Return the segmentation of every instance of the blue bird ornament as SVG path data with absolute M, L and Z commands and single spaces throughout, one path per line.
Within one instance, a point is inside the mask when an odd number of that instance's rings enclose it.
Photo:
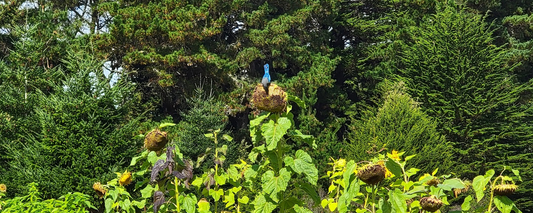
M 261 82 L 263 86 L 266 93 L 268 94 L 268 88 L 270 84 L 271 80 L 271 78 L 269 72 L 269 65 L 268 63 L 264 65 L 264 72 L 265 72 Z

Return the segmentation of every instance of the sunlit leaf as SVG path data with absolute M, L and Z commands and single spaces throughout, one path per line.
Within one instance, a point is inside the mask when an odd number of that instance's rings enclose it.
M 279 117 L 275 123 L 273 120 L 269 120 L 269 122 L 264 124 L 261 129 L 262 129 L 263 135 L 266 141 L 266 144 L 267 150 L 272 150 L 276 148 L 278 143 L 283 137 L 291 126 L 291 122 L 288 118 L 284 117 Z
M 238 202 L 244 204 L 248 204 L 249 200 L 250 199 L 246 196 L 241 197 L 243 198 L 238 198 Z
M 199 202 L 198 200 L 197 206 L 198 204 L 198 209 L 200 213 L 204 213 L 205 211 L 205 213 L 210 212 L 210 203 L 204 198 L 202 198 L 202 200 L 201 198 Z
M 274 171 L 270 170 L 264 173 L 262 177 L 262 183 L 263 191 L 268 194 L 269 194 L 272 199 L 276 202 L 280 201 L 279 200 L 277 193 L 283 191 L 285 191 L 287 187 L 291 177 L 291 173 L 284 168 L 279 171 L 279 176 L 275 177 Z
M 296 213 L 313 213 L 312 211 L 304 207 L 298 206 L 300 205 L 295 204 L 293 207 L 293 209 L 294 209 Z
M 438 184 L 439 187 L 444 190 L 450 191 L 455 188 L 457 189 L 461 189 L 465 188 L 465 186 L 463 182 L 456 178 L 452 178 L 454 179 L 449 179 L 445 180 L 442 184 Z
M 288 164 L 293 170 L 299 174 L 303 173 L 306 177 L 309 183 L 316 185 L 318 180 L 318 171 L 314 164 L 313 165 L 312 159 L 309 154 L 302 150 L 298 150 L 295 154 L 296 160 L 295 158 L 292 164 Z
M 253 213 L 271 213 L 277 206 L 276 204 L 270 201 L 267 201 L 266 197 L 262 194 L 259 194 L 256 198 L 252 203 L 254 207 Z
M 187 213 L 194 213 L 196 212 L 196 208 L 195 204 L 197 203 L 197 199 L 195 195 L 191 193 L 187 194 L 183 199 L 183 207 Z
M 161 123 L 159 126 L 160 129 L 170 126 L 174 126 L 177 124 L 171 123 Z
M 461 204 L 461 209 L 464 211 L 468 212 L 469 211 L 471 207 L 470 202 L 472 200 L 472 196 L 470 195 L 466 197 L 465 198 L 462 205 Z
M 486 184 L 485 183 L 485 177 L 484 177 L 480 175 L 473 179 L 472 186 L 475 192 L 477 201 L 478 203 L 484 196 L 484 192 Z
M 143 198 L 150 198 L 155 190 L 155 188 L 153 188 L 149 183 L 145 188 L 140 191 Z
M 397 177 L 402 177 L 402 168 L 400 164 L 399 164 L 395 161 L 391 159 L 390 159 L 385 162 L 385 164 L 386 168 L 394 175 Z
M 494 199 L 494 203 L 497 208 L 503 213 L 509 213 L 512 211 L 514 204 L 507 196 L 495 196 Z
M 393 190 L 395 191 L 391 191 L 389 200 L 391 204 L 392 209 L 396 212 L 399 213 L 405 213 L 407 208 L 406 200 L 407 200 L 400 189 L 397 188 Z
M 290 95 L 287 96 L 288 100 L 295 102 L 300 108 L 305 109 L 306 107 L 305 102 L 300 99 L 299 97 L 292 95 L 288 94 Z

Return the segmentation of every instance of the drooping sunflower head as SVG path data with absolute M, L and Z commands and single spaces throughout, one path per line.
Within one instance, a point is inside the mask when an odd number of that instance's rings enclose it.
M 7 188 L 5 184 L 0 184 L 0 192 L 5 193 L 7 190 Z
M 493 189 L 492 189 L 495 195 L 506 196 L 510 195 L 514 193 L 518 187 L 517 185 L 513 184 L 500 184 L 495 186 L 494 185 Z
M 385 162 L 384 160 L 381 160 L 376 163 L 380 165 L 385 169 L 385 178 L 393 177 L 394 175 L 387 167 L 386 169 Z
M 282 112 L 286 109 L 287 103 L 287 95 L 283 89 L 277 85 L 272 83 L 268 88 L 268 92 L 267 94 L 262 84 L 258 84 L 255 89 L 252 98 L 252 102 L 256 108 L 274 113 L 278 113 Z
M 433 196 L 429 197 L 424 197 L 420 199 L 420 204 L 423 210 L 431 212 L 435 212 L 436 211 L 442 207 L 443 203 L 440 199 L 438 199 Z
M 122 186 L 125 186 L 130 184 L 132 181 L 132 177 L 131 172 L 128 172 L 127 170 L 120 176 L 119 180 L 119 184 Z
M 165 147 L 167 143 L 167 132 L 160 131 L 159 129 L 155 129 L 146 134 L 144 141 L 144 147 L 151 151 L 158 151 Z
M 384 167 L 378 164 L 373 164 L 375 165 L 369 165 L 359 170 L 358 169 L 357 175 L 362 181 L 368 184 L 373 185 L 377 184 L 382 181 L 385 177 L 386 171 Z
M 101 198 L 105 195 L 107 191 L 103 185 L 99 182 L 97 182 L 93 184 L 93 188 L 97 194 L 99 198 Z

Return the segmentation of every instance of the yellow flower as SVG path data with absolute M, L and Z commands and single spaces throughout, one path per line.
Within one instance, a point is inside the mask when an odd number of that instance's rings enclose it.
M 0 184 L 0 192 L 1 192 L 5 193 L 7 189 L 7 188 L 5 184 Z
M 336 161 L 335 160 L 334 166 L 336 170 L 339 169 L 337 170 L 341 170 L 345 167 L 346 163 L 346 160 L 341 158 L 342 159 L 340 159 Z
M 393 149 L 392 153 L 388 154 L 389 158 L 394 159 L 392 160 L 400 161 L 401 159 L 399 154 L 398 151 L 394 150 Z
M 122 186 L 125 186 L 130 184 L 132 180 L 132 177 L 131 172 L 129 172 L 126 170 L 121 176 L 119 180 L 119 184 Z

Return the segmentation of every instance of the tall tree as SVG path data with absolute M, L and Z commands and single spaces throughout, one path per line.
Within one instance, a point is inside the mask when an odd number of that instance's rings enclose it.
M 27 4 L 17 1 L 11 1 L 0 6 L 9 10 L 1 10 L 1 28 L 9 51 L 3 53 L 0 63 L 0 163 L 0 182 L 5 183 L 11 188 L 10 195 L 22 193 L 27 183 L 36 182 L 47 188 L 43 192 L 44 198 L 58 197 L 68 192 L 79 191 L 89 193 L 93 182 L 114 175 L 113 171 L 119 168 L 141 146 L 131 146 L 130 140 L 138 122 L 143 117 L 130 112 L 138 103 L 133 92 L 133 85 L 127 82 L 127 76 L 123 76 L 112 87 L 109 78 L 105 76 L 103 63 L 91 56 L 93 48 L 84 35 L 79 34 L 80 25 L 70 25 L 69 11 L 56 8 L 48 1 Z
M 422 103 L 422 106 L 428 114 L 438 119 L 440 129 L 453 144 L 457 157 L 457 172 L 470 178 L 491 168 L 501 168 L 504 164 L 522 170 L 524 178 L 533 175 L 524 161 L 519 159 L 531 159 L 533 143 L 531 123 L 531 110 L 529 94 L 532 88 L 532 82 L 519 83 L 513 71 L 518 64 L 510 59 L 513 53 L 508 49 L 493 45 L 493 28 L 483 20 L 483 17 L 449 5 L 441 7 L 436 14 L 425 19 L 422 25 L 411 32 L 414 38 L 409 47 L 401 53 L 401 62 L 397 64 L 398 77 L 406 81 L 412 96 Z M 521 209 L 531 209 L 531 201 L 528 195 L 532 193 L 530 178 L 525 178 L 518 195 Z

